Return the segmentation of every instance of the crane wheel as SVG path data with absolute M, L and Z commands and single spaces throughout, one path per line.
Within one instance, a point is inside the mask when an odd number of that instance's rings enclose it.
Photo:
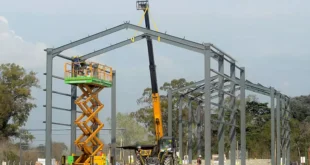
M 169 157 L 166 157 L 164 161 L 164 165 L 174 165 L 172 157 L 168 156 Z
M 135 165 L 142 165 L 140 160 L 136 160 L 136 161 Z

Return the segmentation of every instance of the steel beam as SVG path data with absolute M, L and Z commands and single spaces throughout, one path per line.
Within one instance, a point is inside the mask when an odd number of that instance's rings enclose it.
M 71 97 L 71 94 L 69 94 L 61 92 L 56 91 L 52 91 L 52 93 L 59 94 L 60 95 L 67 96 Z M 43 91 L 47 91 L 47 89 L 43 89 Z
M 67 126 L 71 126 L 71 124 L 60 123 L 56 122 L 51 122 L 51 124 L 56 125 Z M 47 121 L 44 121 L 42 122 L 47 124 Z
M 115 165 L 116 153 L 116 72 L 117 71 L 113 70 L 112 84 L 111 97 L 111 107 L 112 105 L 111 112 L 111 119 L 112 133 L 111 138 L 112 148 L 111 157 L 112 161 L 112 165 Z
M 176 92 L 184 90 L 195 87 L 199 85 L 204 85 L 205 80 L 202 80 L 198 81 L 194 83 L 184 87 L 178 89 L 172 90 L 172 94 L 176 93 Z M 216 76 L 212 76 L 210 79 L 212 80 L 210 81 L 213 81 L 218 78 L 217 74 Z
M 227 57 L 231 60 L 233 60 L 230 62 L 235 63 L 236 61 L 236 60 L 226 53 L 217 47 L 213 44 L 210 44 L 210 47 L 213 48 L 219 52 L 223 57 L 225 59 L 224 57 L 226 56 Z
M 56 56 L 63 58 L 64 59 L 68 59 L 66 60 L 72 61 L 72 58 L 68 57 L 64 55 L 59 54 Z
M 127 26 L 127 24 L 122 24 L 117 26 L 106 30 L 92 35 L 81 39 L 70 43 L 59 47 L 54 49 L 53 48 L 52 54 L 54 54 L 59 53 L 63 51 L 80 45 L 94 40 L 105 36 L 116 32 L 125 29 Z
M 93 52 L 85 55 L 81 56 L 81 60 L 85 60 L 102 54 L 116 49 L 130 44 L 134 42 L 131 41 L 131 39 L 129 39 L 107 47 Z M 140 35 L 135 38 L 135 42 L 138 41 L 139 41 L 146 37 L 144 35 Z
M 52 75 L 53 78 L 58 78 L 56 79 L 64 80 L 64 78 L 59 76 Z M 47 75 L 45 72 L 44 75 Z
M 51 49 L 46 49 L 47 54 L 46 69 L 46 131 L 45 138 L 46 142 L 45 149 L 45 153 L 46 165 L 51 165 L 52 149 L 52 80 L 53 64 L 53 60 L 54 56 L 52 53 L 53 50 Z
M 246 165 L 246 129 L 246 110 L 245 93 L 245 69 L 243 66 L 242 69 L 240 72 L 240 113 L 241 135 L 241 165 Z
M 205 88 L 204 95 L 205 95 L 204 102 L 205 106 L 203 107 L 204 115 L 204 121 L 205 121 L 204 125 L 205 131 L 204 129 L 205 141 L 205 146 L 204 144 L 205 150 L 205 165 L 211 165 L 211 139 L 212 135 L 211 128 L 211 94 L 210 90 L 211 84 L 211 75 L 210 71 L 211 61 L 212 52 L 210 50 L 206 50 L 204 54 L 204 73 L 205 71 L 204 80 L 204 90 Z
M 71 112 L 73 110 L 70 109 L 58 107 L 52 106 L 52 109 L 62 110 L 63 111 L 67 111 Z M 76 111 L 76 113 L 83 113 L 80 111 Z M 43 105 L 43 107 L 46 107 L 46 105 Z
M 178 47 L 182 48 L 198 53 L 203 53 L 205 49 L 202 49 L 198 48 L 188 45 L 187 45 L 183 43 L 177 42 L 163 38 L 162 39 L 161 37 L 160 42 L 164 43 Z M 154 35 L 147 35 L 153 40 L 158 40 L 158 37 Z
M 144 33 L 150 35 L 158 37 L 160 37 L 160 39 L 166 39 L 171 41 L 180 43 L 186 45 L 196 48 L 204 50 L 205 49 L 209 49 L 210 45 L 211 44 L 202 44 L 187 40 L 186 39 L 177 37 L 163 33 L 151 30 L 149 30 L 145 28 L 135 25 L 134 25 L 127 23 L 129 29 L 131 29 L 139 31 Z
M 239 82 L 233 80 L 228 76 L 226 74 L 222 73 L 219 72 L 214 70 L 215 69 L 211 69 L 212 72 L 215 73 L 221 77 L 224 78 L 228 79 L 230 81 L 234 81 L 234 83 L 239 84 Z M 222 58 L 221 56 L 220 58 Z M 223 59 L 223 61 L 224 61 L 224 60 Z

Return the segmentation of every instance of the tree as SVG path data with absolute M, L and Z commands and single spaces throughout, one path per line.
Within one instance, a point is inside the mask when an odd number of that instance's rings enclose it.
M 52 145 L 52 154 L 53 158 L 55 158 L 57 160 L 61 160 L 62 155 L 64 155 L 64 151 L 65 153 L 68 149 L 68 147 L 64 144 L 66 143 L 60 142 L 53 142 Z
M 309 129 L 310 123 L 310 112 L 309 114 L 310 106 L 310 95 L 306 96 L 300 96 L 292 98 L 291 97 L 291 102 L 290 106 L 291 112 L 290 126 L 291 132 L 291 143 L 290 141 L 291 147 L 291 154 L 292 160 L 299 160 L 300 155 L 301 156 L 305 154 L 310 146 L 310 141 L 308 140 L 310 137 L 310 133 Z
M 123 140 L 123 144 L 128 145 L 133 145 L 137 143 L 138 142 L 142 142 L 147 141 L 147 130 L 142 126 L 132 117 L 129 114 L 117 112 L 116 120 L 117 128 L 123 128 L 126 130 L 122 131 L 118 131 L 117 134 L 118 140 L 117 138 L 117 143 L 120 144 L 120 140 L 122 139 Z M 111 125 L 111 118 L 109 118 L 107 119 L 110 125 Z
M 25 125 L 31 110 L 36 107 L 36 104 L 30 102 L 35 99 L 31 95 L 31 87 L 39 87 L 39 81 L 36 77 L 36 73 L 31 70 L 28 74 L 25 69 L 15 64 L 7 63 L 9 64 L 1 64 L 0 67 L 0 137 L 7 139 L 10 137 L 17 137 L 20 135 L 19 131 L 19 127 Z

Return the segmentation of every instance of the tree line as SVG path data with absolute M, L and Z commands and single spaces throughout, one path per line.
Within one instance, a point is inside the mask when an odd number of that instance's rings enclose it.
M 248 158 L 265 159 L 270 159 L 271 151 L 271 112 L 268 103 L 260 102 L 256 95 L 249 95 L 246 99 L 246 147 L 247 145 Z M 127 144 L 135 144 L 143 139 L 142 143 L 150 143 L 154 142 L 155 134 L 154 129 L 151 88 L 147 88 L 143 90 L 141 97 L 137 99 L 137 103 L 140 107 L 138 110 L 130 113 L 117 113 L 117 126 L 128 129 L 124 137 L 128 137 Z M 291 117 L 290 121 L 291 133 L 291 161 L 298 161 L 300 156 L 304 156 L 310 146 L 310 126 L 310 95 L 306 96 L 300 96 L 291 98 Z M 174 79 L 170 82 L 165 82 L 160 88 L 163 92 L 161 93 L 167 93 L 167 89 L 177 89 L 195 83 L 182 78 L 178 79 Z M 173 132 L 173 136 L 177 138 L 179 137 L 178 126 L 178 119 L 179 111 L 176 107 L 179 101 L 180 94 L 176 94 L 172 99 L 173 105 L 173 117 L 172 122 Z M 186 153 L 188 137 L 188 115 L 187 106 L 182 110 L 183 126 L 183 130 L 182 134 L 183 138 L 183 153 Z M 168 127 L 167 123 L 168 119 L 168 100 L 167 95 L 161 95 L 161 105 L 164 131 L 167 136 Z M 212 153 L 216 155 L 218 151 L 217 140 L 217 123 L 212 123 Z M 226 126 L 225 133 L 225 153 L 228 157 L 230 148 L 228 137 L 230 126 Z M 197 142 L 197 137 L 194 137 L 192 146 L 193 150 L 193 158 L 197 158 L 197 148 L 199 144 Z M 240 115 L 238 110 L 236 115 L 237 121 L 237 125 L 240 125 Z M 229 121 L 230 112 L 225 113 L 225 120 Z M 198 103 L 193 101 L 193 110 L 197 107 Z M 237 128 L 237 140 L 240 139 L 239 128 Z M 193 124 L 193 132 L 197 131 L 197 125 Z M 230 100 L 227 97 L 224 104 L 227 106 Z M 134 124 L 127 124 L 126 120 L 130 120 L 130 123 L 134 123 L 135 127 L 130 127 Z M 237 98 L 236 105 L 238 109 L 240 101 Z M 218 115 L 212 115 L 212 119 L 217 119 Z M 204 151 L 203 142 L 201 144 L 202 154 Z M 196 96 L 200 93 L 193 93 L 192 95 Z M 188 101 L 186 97 L 184 101 Z M 218 109 L 214 109 L 215 113 Z M 240 142 L 238 147 L 240 149 Z M 202 134 L 202 139 L 204 139 Z
M 9 159 L 19 160 L 18 148 L 19 144 L 14 142 L 14 138 L 22 138 L 26 147 L 34 138 L 33 134 L 21 129 L 27 121 L 32 109 L 36 107 L 31 91 L 32 88 L 40 88 L 39 81 L 34 71 L 28 72 L 22 67 L 13 63 L 0 64 L 0 140 L 1 144 L 0 156 L 0 160 Z M 154 142 L 154 133 L 153 115 L 151 93 L 151 88 L 147 88 L 142 91 L 142 96 L 136 100 L 139 107 L 136 111 L 129 113 L 117 113 L 117 127 L 122 128 L 126 128 L 126 131 L 118 132 L 117 139 L 117 145 L 124 145 L 135 144 L 139 142 L 147 144 Z M 246 109 L 246 134 L 248 158 L 270 158 L 270 145 L 271 141 L 270 128 L 270 121 L 271 115 L 268 103 L 260 102 L 255 95 L 247 96 Z M 310 127 L 310 95 L 306 96 L 300 96 L 291 98 L 291 117 L 290 121 L 291 133 L 291 160 L 299 160 L 299 157 L 305 155 L 310 145 Z M 160 89 L 162 93 L 166 93 L 167 89 L 177 89 L 195 83 L 182 78 L 163 83 Z M 164 131 L 167 135 L 168 107 L 168 99 L 166 95 L 161 95 L 161 105 Z M 217 126 L 214 122 L 212 125 L 212 153 L 217 154 Z M 178 137 L 178 112 L 177 108 L 173 108 L 173 136 Z M 61 154 L 67 150 L 67 146 L 62 143 L 54 142 L 54 147 L 59 149 L 54 154 Z M 183 146 L 186 146 L 188 127 L 186 122 L 183 122 Z M 193 144 L 194 158 L 198 157 L 196 151 L 198 146 L 197 142 L 197 138 L 193 138 Z M 225 151 L 227 156 L 230 147 L 228 138 L 225 138 Z M 43 146 L 26 148 L 30 151 L 42 151 Z M 182 112 L 183 120 L 187 121 L 188 117 L 186 106 Z M 178 93 L 173 99 L 173 106 L 178 105 Z M 194 102 L 193 109 L 199 104 Z M 225 104 L 229 103 L 229 99 L 225 99 Z M 186 147 L 183 147 L 183 153 L 186 153 Z M 191 129 L 196 130 L 196 124 Z M 211 115 L 216 119 L 218 115 Z M 240 102 L 237 99 L 237 108 Z M 227 136 L 229 131 L 227 127 L 226 134 Z M 241 136 L 237 134 L 238 140 Z M 200 93 L 193 93 L 194 96 Z M 237 112 L 237 119 L 240 117 Z M 230 115 L 228 112 L 226 118 Z M 202 154 L 204 148 L 202 145 Z M 61 156 L 55 155 L 56 158 Z

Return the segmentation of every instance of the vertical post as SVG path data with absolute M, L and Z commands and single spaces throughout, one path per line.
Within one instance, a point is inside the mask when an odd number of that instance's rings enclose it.
M 202 147 L 201 140 L 201 131 L 202 133 L 201 127 L 201 123 L 198 123 L 197 126 L 197 134 L 198 132 L 197 137 L 197 145 L 198 143 L 197 148 L 198 151 L 197 152 L 198 156 L 201 155 L 201 147 L 202 149 L 201 145 Z
M 236 127 L 235 128 L 236 122 L 236 116 L 235 116 L 237 108 L 236 107 L 236 101 L 235 89 L 236 85 L 235 82 L 231 81 L 231 87 L 230 92 L 233 96 L 230 97 L 230 107 L 232 110 L 231 117 L 230 115 L 230 120 L 232 125 L 230 131 L 230 157 L 231 165 L 235 165 L 236 163 Z M 231 80 L 235 80 L 235 65 L 233 62 L 230 66 L 230 77 L 233 79 Z
M 192 164 L 192 100 L 189 101 L 188 116 L 188 152 L 189 150 L 188 154 L 189 164 Z
M 111 111 L 112 109 L 111 116 L 111 121 L 112 133 L 111 140 L 112 146 L 111 159 L 112 165 L 115 165 L 116 147 L 116 72 L 114 69 L 113 71 L 112 88 L 111 93 L 112 91 L 111 98 L 111 104 L 112 106 Z
M 225 115 L 225 111 L 223 107 L 224 97 L 223 87 L 224 83 L 224 77 L 220 76 L 219 75 L 218 98 L 219 96 L 218 102 L 219 106 L 218 107 L 219 110 L 218 115 L 218 120 L 222 122 L 220 124 L 219 122 L 218 132 L 218 136 L 219 142 L 218 142 L 219 160 L 219 164 L 224 164 L 224 150 L 225 144 L 224 140 L 225 134 L 225 124 L 224 126 L 225 121 L 224 117 Z M 218 64 L 218 68 L 219 72 L 220 73 L 224 75 L 224 58 L 221 56 L 219 56 Z
M 290 99 L 288 99 L 287 102 L 288 117 L 288 125 L 287 123 L 288 127 L 287 125 L 288 130 L 288 134 L 287 139 L 288 137 L 287 142 L 287 161 L 289 165 L 290 162 L 290 135 L 291 131 L 290 126 L 289 120 L 290 122 L 290 117 L 291 113 L 290 108 Z
M 71 143 L 70 147 L 71 149 L 71 153 L 76 153 L 76 147 L 74 143 L 76 139 L 76 127 L 75 123 L 77 112 L 77 107 L 75 103 L 75 99 L 77 98 L 77 86 L 75 85 L 71 85 Z
M 198 118 L 194 118 L 195 120 L 195 122 L 197 126 L 197 145 L 198 143 L 197 148 L 197 154 L 200 155 L 201 155 L 201 145 L 202 147 L 201 140 L 201 131 L 202 133 L 201 126 L 201 118 L 202 102 L 199 102 L 199 103 L 196 109 L 196 117 Z
M 179 107 L 179 115 L 178 117 L 179 121 L 178 119 L 179 123 L 178 121 L 179 127 L 179 155 L 182 160 L 183 160 L 183 138 L 182 140 L 183 134 L 183 129 L 182 125 L 183 127 L 182 123 L 183 125 L 182 116 L 182 102 L 183 98 L 181 95 L 180 99 L 178 109 Z
M 20 151 L 19 155 L 20 153 L 20 164 L 22 164 L 22 131 L 20 131 L 20 142 L 19 147 Z
M 168 89 L 168 136 L 170 136 L 171 138 L 172 134 L 172 93 L 171 89 Z
M 246 125 L 246 118 L 245 114 L 246 109 L 245 92 L 245 69 L 246 68 L 242 67 L 240 73 L 240 107 L 241 129 L 241 165 L 245 165 L 246 163 L 246 131 L 245 133 Z
M 285 126 L 285 111 L 284 107 L 285 108 L 283 104 L 283 97 L 281 94 L 280 99 L 280 117 L 281 125 L 280 125 L 282 129 L 280 130 L 281 134 L 281 150 L 282 164 L 285 165 L 286 165 L 285 160 L 286 162 L 286 157 L 285 142 L 286 141 L 285 136 L 286 129 Z
M 203 107 L 204 113 L 204 118 L 205 124 L 204 122 L 205 131 L 204 129 L 205 141 L 205 146 L 204 144 L 205 150 L 205 165 L 211 165 L 211 90 L 210 92 L 211 82 L 210 74 L 211 58 L 210 60 L 212 53 L 210 50 L 206 50 L 204 54 L 204 65 L 205 69 L 204 88 L 204 104 L 205 106 Z
M 280 129 L 280 95 L 278 92 L 276 98 L 277 98 L 276 111 L 276 128 L 277 126 L 276 131 L 276 143 L 277 147 L 275 148 L 277 148 L 276 153 L 277 151 L 276 155 L 277 159 L 277 165 L 278 165 L 282 164 L 280 163 L 281 159 L 281 154 L 280 147 L 281 143 L 280 145 L 281 140 Z
M 271 165 L 275 165 L 275 116 L 274 99 L 274 95 L 275 91 L 273 87 L 271 89 L 271 96 L 270 94 L 271 101 L 270 99 L 271 103 L 270 105 L 271 113 Z
M 47 55 L 46 75 L 46 139 L 45 137 L 46 142 L 45 151 L 46 165 L 51 165 L 52 149 L 52 78 L 53 64 L 53 60 L 54 56 L 52 53 L 52 49 L 46 49 Z

